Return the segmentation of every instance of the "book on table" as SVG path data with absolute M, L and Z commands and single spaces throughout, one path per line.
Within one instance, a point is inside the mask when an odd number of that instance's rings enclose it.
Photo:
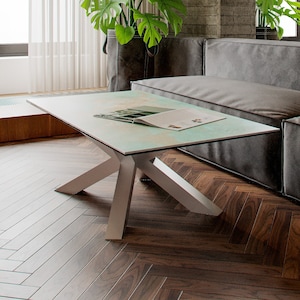
M 177 130 L 177 131 L 190 128 L 204 124 L 217 121 L 226 118 L 219 115 L 207 113 L 196 109 L 190 108 L 185 108 L 173 109 L 161 107 L 145 106 L 138 106 L 135 107 L 119 110 L 110 113 L 102 114 L 97 114 L 93 116 L 97 117 L 112 120 L 120 121 L 130 123 L 141 124 L 145 125 L 158 127 L 171 130 Z

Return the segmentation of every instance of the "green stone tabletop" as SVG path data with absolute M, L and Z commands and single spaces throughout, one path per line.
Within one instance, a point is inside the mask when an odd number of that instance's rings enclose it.
M 240 137 L 274 132 L 280 130 L 273 127 L 213 111 L 205 109 L 182 102 L 169 99 L 164 97 L 139 91 L 126 91 L 122 92 L 109 92 L 69 95 L 54 97 L 29 98 L 28 102 L 32 104 L 63 121 L 84 134 L 108 146 L 124 155 L 128 155 L 132 154 L 178 147 L 182 146 Z M 176 109 L 191 107 L 206 113 L 218 115 L 227 117 L 225 119 L 191 128 L 180 131 L 176 131 L 136 124 L 132 124 L 128 123 L 94 117 L 95 114 L 100 114 L 142 105 L 153 106 L 157 106 Z

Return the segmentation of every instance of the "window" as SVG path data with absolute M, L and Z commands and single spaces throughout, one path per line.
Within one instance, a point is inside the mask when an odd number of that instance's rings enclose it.
M 28 55 L 28 44 L 29 12 L 29 0 L 13 0 L 15 1 L 0 0 L 0 56 L 20 56 Z
M 297 37 L 297 25 L 294 21 L 289 18 L 285 16 L 283 16 L 281 20 L 281 26 L 284 28 L 284 32 L 283 37 Z
M 299 40 L 300 38 L 300 34 L 299 27 L 294 21 L 289 18 L 285 16 L 284 15 L 281 19 L 281 26 L 282 26 L 284 30 L 283 39 L 286 40 Z M 289 6 L 285 3 L 283 3 L 283 5 L 288 7 Z

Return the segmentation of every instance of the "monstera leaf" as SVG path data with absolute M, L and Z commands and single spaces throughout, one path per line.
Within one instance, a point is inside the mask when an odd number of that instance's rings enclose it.
M 94 26 L 94 28 L 98 30 L 101 29 L 106 35 L 108 29 L 114 29 L 117 19 L 120 15 L 122 13 L 122 9 L 121 4 L 127 4 L 129 0 L 84 0 L 80 6 L 86 10 L 87 16 L 91 16 L 91 22 Z
M 161 20 L 161 17 L 153 14 L 147 13 L 143 14 L 136 10 L 134 10 L 134 18 L 136 21 L 140 21 L 138 25 L 138 34 L 142 37 L 145 44 L 147 44 L 148 48 L 150 48 L 156 45 L 161 41 L 162 37 L 161 32 L 166 36 L 168 35 L 168 28 L 165 22 Z
M 124 27 L 122 25 L 118 24 L 115 26 L 116 36 L 116 37 L 118 41 L 121 45 L 127 44 L 134 36 L 135 35 L 135 31 L 134 27 L 130 26 Z
M 286 0 L 287 4 L 289 5 L 290 9 L 288 8 L 285 9 L 285 15 L 293 19 L 298 20 L 299 23 L 300 17 L 300 2 L 294 1 L 292 1 Z
M 153 4 L 157 4 L 159 11 L 163 14 L 166 19 L 166 21 L 170 24 L 172 29 L 173 29 L 175 35 L 177 35 L 181 30 L 183 21 L 179 14 L 177 13 L 185 14 L 186 12 L 186 8 L 182 1 L 183 0 L 149 0 L 149 2 Z

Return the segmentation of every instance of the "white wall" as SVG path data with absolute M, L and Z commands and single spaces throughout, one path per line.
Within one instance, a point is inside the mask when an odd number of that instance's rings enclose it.
M 0 58 L 0 94 L 7 94 L 28 93 L 29 91 L 29 68 L 28 57 L 4 57 Z

